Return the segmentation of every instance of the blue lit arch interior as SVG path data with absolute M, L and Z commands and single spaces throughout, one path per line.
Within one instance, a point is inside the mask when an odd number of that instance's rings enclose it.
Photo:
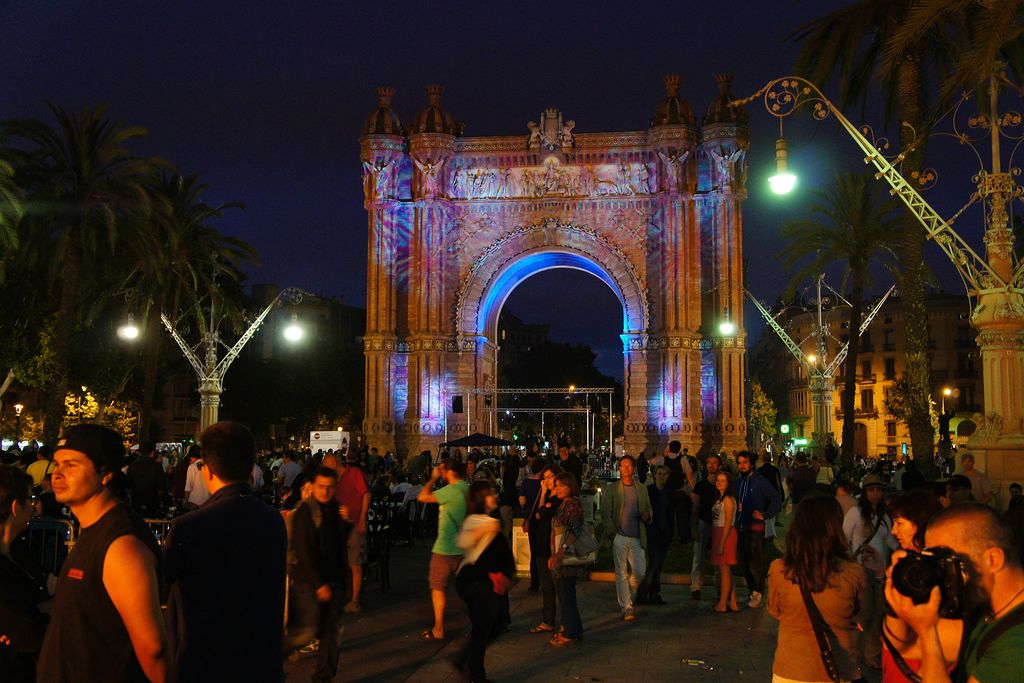
M 491 339 L 496 339 L 498 318 L 505 303 L 516 287 L 530 277 L 542 271 L 559 268 L 567 268 L 589 273 L 606 284 L 613 292 L 623 308 L 623 332 L 628 331 L 632 329 L 628 308 L 624 302 L 623 295 L 617 283 L 605 269 L 586 256 L 572 252 L 552 250 L 540 250 L 527 253 L 499 271 L 488 284 L 479 311 L 477 319 L 483 323 L 481 331 Z

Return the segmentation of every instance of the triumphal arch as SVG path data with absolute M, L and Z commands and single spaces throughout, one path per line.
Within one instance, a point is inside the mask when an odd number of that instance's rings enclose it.
M 449 438 L 487 429 L 485 395 L 472 390 L 494 388 L 497 376 L 497 322 L 503 303 L 518 284 L 545 268 L 574 268 L 591 274 L 607 284 L 621 302 L 625 391 L 622 424 L 626 452 L 664 447 L 669 439 L 678 439 L 692 451 L 741 448 L 745 440 L 744 387 L 745 334 L 742 313 L 742 203 L 745 197 L 747 118 L 742 109 L 730 106 L 730 75 L 716 75 L 719 94 L 699 120 L 679 93 L 679 77 L 665 77 L 666 93 L 646 131 L 587 132 L 583 111 L 579 126 L 556 108 L 546 109 L 519 134 L 471 137 L 441 103 L 442 87 L 427 86 L 427 106 L 404 128 L 392 105 L 394 89 L 378 88 L 378 107 L 367 120 L 360 139 L 365 201 L 369 222 L 364 433 L 370 445 L 413 453 L 441 442 L 446 426 Z M 470 396 L 463 413 L 452 413 L 452 396 Z

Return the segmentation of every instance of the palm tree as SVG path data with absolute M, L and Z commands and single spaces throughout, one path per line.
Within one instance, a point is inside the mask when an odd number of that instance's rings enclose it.
M 6 264 L 19 244 L 17 229 L 22 215 L 22 207 L 18 189 L 15 183 L 13 167 L 6 161 L 0 160 L 0 282 L 3 278 Z
M 234 311 L 234 288 L 227 285 L 241 281 L 243 265 L 257 262 L 256 251 L 241 239 L 226 236 L 210 225 L 210 221 L 221 216 L 229 209 L 244 208 L 242 204 L 233 202 L 212 206 L 201 200 L 207 185 L 200 184 L 195 173 L 187 176 L 165 173 L 156 178 L 151 188 L 156 228 L 134 243 L 133 256 L 134 268 L 129 280 L 129 287 L 140 304 L 146 331 L 146 343 L 140 440 L 149 439 L 154 400 L 156 395 L 160 348 L 164 340 L 159 316 L 166 311 L 173 320 L 196 309 L 205 295 L 217 298 L 219 309 Z M 206 320 L 199 316 L 197 324 L 204 325 Z
M 896 72 L 902 55 L 912 50 L 920 36 L 928 36 L 947 53 L 952 68 L 945 71 L 940 84 L 940 101 L 947 101 L 959 95 L 961 91 L 977 90 L 987 85 L 991 77 L 1007 69 L 1018 84 L 1024 82 L 1024 3 L 1019 0 L 916 0 L 897 29 L 886 44 L 882 64 L 883 71 Z M 988 105 L 986 97 L 979 97 L 978 102 L 983 109 Z
M 1023 4 L 1018 0 L 857 0 L 804 26 L 790 36 L 804 44 L 797 62 L 797 70 L 823 87 L 835 74 L 840 82 L 840 106 L 867 101 L 874 80 L 885 92 L 886 117 L 899 123 L 901 148 L 906 155 L 903 170 L 908 177 L 922 168 L 926 125 L 962 87 L 971 88 L 997 71 L 997 62 L 1005 61 L 1019 82 L 1024 75 Z M 902 294 L 907 330 L 907 380 L 910 387 L 909 425 L 914 457 L 926 470 L 933 467 L 934 430 L 931 424 L 927 317 L 924 301 L 926 270 L 922 254 L 927 233 L 916 220 L 904 220 L 901 243 Z M 941 83 L 938 98 L 929 106 L 929 81 Z
M 910 14 L 915 0 L 857 0 L 832 12 L 798 29 L 790 37 L 804 43 L 796 64 L 797 71 L 824 88 L 835 74 L 840 84 L 840 107 L 856 102 L 865 105 L 875 82 L 883 88 L 887 119 L 898 120 L 901 149 L 907 155 L 902 170 L 909 175 L 922 170 L 924 146 L 919 134 L 923 132 L 928 92 L 926 85 L 930 74 L 948 75 L 952 67 L 952 51 L 932 31 L 919 34 L 896 54 L 887 56 L 885 51 L 893 42 Z M 901 288 L 906 324 L 906 376 L 911 389 L 909 428 L 914 457 L 920 466 L 929 469 L 933 461 L 934 434 L 929 414 L 930 374 L 927 346 L 929 337 L 925 301 L 926 268 L 924 261 L 925 229 L 917 220 L 906 216 L 900 227 L 902 237 L 900 246 L 902 270 Z
M 851 467 L 854 459 L 856 374 L 859 348 L 856 337 L 861 324 L 866 291 L 870 282 L 871 266 L 877 262 L 892 268 L 895 257 L 892 243 L 897 223 L 892 204 L 881 201 L 881 188 L 870 175 L 839 175 L 833 190 L 817 193 L 817 201 L 810 208 L 808 218 L 789 223 L 781 230 L 787 245 L 779 255 L 785 258 L 788 268 L 802 263 L 792 281 L 792 287 L 820 274 L 830 265 L 843 263 L 847 266 L 850 310 L 848 322 L 849 346 L 841 405 L 844 417 L 842 436 L 842 462 Z M 845 281 L 838 291 L 847 289 Z
M 64 399 L 69 383 L 70 339 L 85 307 L 88 291 L 123 241 L 125 231 L 144 230 L 149 209 L 148 180 L 161 161 L 132 155 L 126 145 L 144 136 L 147 130 L 107 118 L 105 105 L 83 109 L 77 116 L 48 104 L 56 126 L 37 120 L 11 120 L 0 123 L 0 137 L 7 141 L 1 157 L 15 169 L 15 181 L 26 193 L 24 220 L 30 224 L 29 238 L 54 245 L 48 256 L 50 283 L 60 291 L 54 324 L 53 357 L 54 380 L 46 400 L 45 441 L 54 443 L 64 415 Z

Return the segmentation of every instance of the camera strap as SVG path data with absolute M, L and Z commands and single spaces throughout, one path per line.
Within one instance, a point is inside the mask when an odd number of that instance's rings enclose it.
M 912 670 L 896 647 L 890 639 L 887 633 L 887 628 L 883 626 L 881 634 L 882 640 L 884 644 L 889 651 L 897 667 L 906 678 L 913 683 L 921 683 L 922 679 L 917 673 Z
M 800 589 L 818 646 L 824 668 L 831 681 L 837 683 L 841 681 L 831 643 L 829 637 L 835 637 L 834 633 L 819 611 L 808 588 L 801 584 Z

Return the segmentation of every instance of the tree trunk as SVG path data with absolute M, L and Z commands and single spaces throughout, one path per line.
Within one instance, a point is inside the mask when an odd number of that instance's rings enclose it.
M 855 460 L 855 448 L 856 420 L 855 405 L 857 381 L 857 363 L 861 344 L 858 333 L 861 323 L 864 293 L 864 274 L 858 266 L 851 266 L 853 283 L 850 302 L 851 306 L 849 321 L 849 350 L 846 361 L 846 374 L 841 399 L 841 406 L 843 417 L 841 462 L 844 467 L 853 468 Z
M 906 339 L 906 376 L 908 387 L 909 428 L 913 457 L 919 470 L 929 477 L 934 469 L 934 432 L 930 416 L 930 371 L 928 353 L 929 331 L 924 289 L 926 277 L 923 251 L 926 238 L 924 226 L 915 218 L 907 216 L 901 242 L 902 290 Z M 920 75 L 919 58 L 915 55 L 906 57 L 900 64 L 898 71 L 898 120 L 911 124 L 913 129 L 900 125 L 901 148 L 906 151 L 912 143 L 915 134 L 922 134 L 923 124 L 921 106 L 923 84 Z M 923 153 L 920 146 L 907 155 L 902 172 L 908 178 L 923 167 Z
M 9 368 L 4 380 L 0 384 L 0 398 L 7 392 L 15 377 L 15 373 L 13 368 Z
M 75 328 L 80 278 L 82 277 L 83 258 L 80 241 L 81 226 L 75 226 L 68 237 L 67 251 L 64 262 L 60 304 L 54 325 L 53 354 L 54 381 L 46 398 L 44 406 L 45 410 L 43 440 L 48 446 L 55 444 L 60 431 L 65 414 L 65 398 L 69 384 L 70 344 Z
M 163 309 L 164 295 L 162 291 L 150 312 L 145 323 L 146 345 L 146 354 L 144 370 L 144 379 L 139 430 L 139 442 L 143 443 L 151 439 L 153 417 L 157 388 L 159 364 L 159 354 L 162 340 L 159 316 Z

